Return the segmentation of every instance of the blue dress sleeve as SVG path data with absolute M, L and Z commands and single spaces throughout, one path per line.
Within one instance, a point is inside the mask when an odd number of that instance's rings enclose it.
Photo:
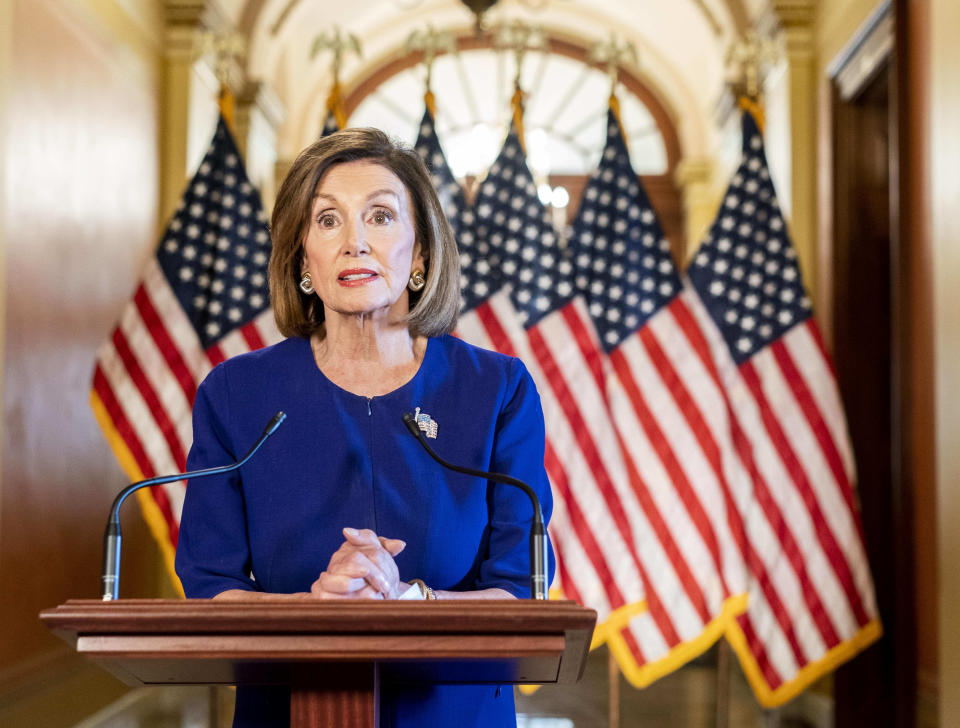
M 188 483 L 181 519 L 175 565 L 187 598 L 208 598 L 230 589 L 259 590 L 251 576 L 251 558 L 247 534 L 247 525 L 241 480 L 237 470 L 230 474 L 211 476 Z M 230 436 L 229 401 L 226 370 L 222 365 L 214 369 L 199 387 L 193 410 L 193 443 L 187 461 L 187 470 L 215 467 L 232 463 L 238 456 Z
M 511 361 L 510 389 L 497 421 L 491 470 L 512 476 L 526 482 L 534 489 L 540 501 L 545 523 L 549 522 L 552 511 L 552 496 L 544 465 L 545 429 L 540 399 L 533 381 L 520 359 Z M 488 487 L 489 537 L 487 554 L 480 566 L 477 589 L 501 588 L 519 598 L 531 598 L 529 536 L 533 510 L 528 496 L 519 488 L 501 484 L 492 484 Z M 552 582 L 555 566 L 552 545 L 548 544 L 548 584 Z

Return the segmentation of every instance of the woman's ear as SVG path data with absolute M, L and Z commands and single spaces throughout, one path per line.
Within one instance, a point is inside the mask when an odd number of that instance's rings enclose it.
M 426 260 L 422 253 L 422 247 L 419 241 L 417 241 L 414 247 L 411 265 L 411 271 L 419 269 L 426 272 Z

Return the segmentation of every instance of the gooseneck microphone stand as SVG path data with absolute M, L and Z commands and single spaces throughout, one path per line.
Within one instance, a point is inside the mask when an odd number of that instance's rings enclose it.
M 522 489 L 530 499 L 533 509 L 533 518 L 530 530 L 530 571 L 531 593 L 533 599 L 547 600 L 547 536 L 539 500 L 533 488 L 523 481 L 504 474 L 477 470 L 452 464 L 444 460 L 429 446 L 413 416 L 410 412 L 403 414 L 403 421 L 410 432 L 420 443 L 427 453 L 438 463 L 445 468 L 460 473 L 489 480 Z
M 102 591 L 102 600 L 118 600 L 122 533 L 119 518 L 120 507 L 130 494 L 142 488 L 187 479 L 192 479 L 230 472 L 244 465 L 257 451 L 270 435 L 277 430 L 287 416 L 280 410 L 273 417 L 260 437 L 243 458 L 233 464 L 183 473 L 150 478 L 132 484 L 123 489 L 114 499 L 104 534 L 103 561 L 101 581 Z

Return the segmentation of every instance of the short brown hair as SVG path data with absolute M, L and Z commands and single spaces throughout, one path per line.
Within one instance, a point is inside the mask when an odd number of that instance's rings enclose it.
M 302 272 L 303 245 L 308 229 L 314 196 L 324 174 L 335 165 L 352 161 L 367 160 L 381 165 L 396 175 L 407 189 L 413 206 L 415 233 L 425 263 L 426 285 L 419 293 L 410 293 L 410 311 L 406 317 L 412 335 L 435 336 L 452 331 L 456 323 L 460 304 L 459 284 L 460 280 L 459 257 L 455 239 L 427 170 L 417 153 L 374 128 L 349 128 L 324 137 L 301 152 L 287 174 L 278 192 L 271 220 L 272 255 L 269 264 L 270 297 L 279 331 L 286 336 L 308 337 L 321 328 L 324 316 L 322 303 L 314 293 L 308 296 L 298 288 Z

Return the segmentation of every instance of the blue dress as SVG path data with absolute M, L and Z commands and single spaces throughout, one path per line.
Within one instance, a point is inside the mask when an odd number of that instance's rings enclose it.
M 296 338 L 230 359 L 213 369 L 198 390 L 193 414 L 194 442 L 188 458 L 189 470 L 225 464 L 243 456 L 278 409 L 287 413 L 287 420 L 244 467 L 230 475 L 210 477 L 186 489 L 175 568 L 189 598 L 209 598 L 230 588 L 281 593 L 307 592 L 343 541 L 342 527 L 369 528 L 381 536 L 403 539 L 408 545 L 395 559 L 403 582 L 419 577 L 435 589 L 458 591 L 501 588 L 520 598 L 529 598 L 529 528 L 532 516 L 530 501 L 521 490 L 442 470 L 419 446 L 401 420 L 405 411 L 428 415 L 437 426 L 431 445 L 446 460 L 472 468 L 502 472 L 527 481 L 538 493 L 547 520 L 553 504 L 543 464 L 544 428 L 540 402 L 534 383 L 520 360 L 471 346 L 449 335 L 429 339 L 421 367 L 411 380 L 389 394 L 368 398 L 349 393 L 329 381 L 316 366 L 308 339 Z M 382 726 L 458 725 L 515 726 L 512 688 L 492 686 L 435 686 L 395 689 L 384 685 L 381 696 Z M 238 690 L 235 725 L 287 725 L 289 694 L 281 689 L 256 687 Z

